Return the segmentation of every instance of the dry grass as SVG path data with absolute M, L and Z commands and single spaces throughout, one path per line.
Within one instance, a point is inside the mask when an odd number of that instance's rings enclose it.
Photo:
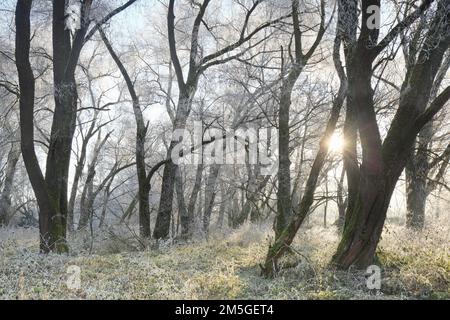
M 160 245 L 158 249 L 150 249 L 146 251 L 133 251 L 137 244 L 123 232 L 121 236 L 111 237 L 111 233 L 103 234 L 96 238 L 93 254 L 87 252 L 86 235 L 79 235 L 72 239 L 72 255 L 41 255 L 37 253 L 36 230 L 0 230 L 0 299 L 226 299 L 365 299 L 450 298 L 450 264 L 448 223 L 445 228 L 432 228 L 420 234 L 410 232 L 401 227 L 389 226 L 385 230 L 378 254 L 382 268 L 382 287 L 380 291 L 367 290 L 363 272 L 347 272 L 333 273 L 325 268 L 337 244 L 338 238 L 334 228 L 313 228 L 301 230 L 294 244 L 294 253 L 283 261 L 286 267 L 273 281 L 259 277 L 259 264 L 263 261 L 271 233 L 269 227 L 244 226 L 238 231 L 218 235 L 208 241 L 201 240 L 186 244 Z M 81 267 L 81 289 L 69 290 L 66 284 L 67 268 L 72 265 Z

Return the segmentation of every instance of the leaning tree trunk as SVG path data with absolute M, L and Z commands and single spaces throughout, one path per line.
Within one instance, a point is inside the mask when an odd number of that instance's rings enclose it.
M 136 127 L 136 143 L 135 147 L 136 167 L 139 188 L 138 189 L 139 216 L 140 236 L 144 238 L 151 238 L 150 219 L 150 206 L 149 202 L 150 182 L 148 182 L 145 163 L 145 145 L 147 130 L 140 104 L 139 98 L 135 90 L 134 85 L 125 67 L 115 52 L 101 27 L 100 26 L 99 32 L 105 45 L 124 78 L 133 103 L 133 112 L 135 117 Z
M 320 141 L 320 146 L 313 163 L 307 180 L 305 190 L 298 206 L 294 211 L 295 213 L 292 219 L 285 229 L 281 233 L 270 246 L 263 266 L 261 265 L 263 275 L 270 278 L 274 276 L 278 269 L 278 260 L 287 252 L 297 233 L 297 232 L 307 216 L 314 201 L 314 196 L 318 181 L 328 153 L 328 142 L 335 130 L 342 106 L 344 102 L 347 92 L 347 81 L 345 73 L 340 60 L 340 56 L 341 38 L 338 33 L 335 39 L 334 45 L 333 56 L 334 63 L 340 80 L 340 85 L 338 93 L 335 97 L 325 131 Z

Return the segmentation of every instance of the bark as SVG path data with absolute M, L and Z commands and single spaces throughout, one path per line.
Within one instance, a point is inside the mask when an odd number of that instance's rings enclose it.
M 111 187 L 114 180 L 112 178 L 109 183 L 107 185 L 104 191 L 103 197 L 102 210 L 99 223 L 99 228 L 103 228 L 104 225 L 106 220 L 108 207 L 109 200 L 111 196 L 112 190 L 111 192 Z
M 347 197 L 345 201 L 344 199 L 343 190 L 344 190 L 344 186 L 345 168 L 343 168 L 341 174 L 340 178 L 338 182 L 337 191 L 337 200 L 338 214 L 338 218 L 336 222 L 336 224 L 340 233 L 342 232 L 345 220 L 345 215 L 347 204 Z
M 174 186 L 177 166 L 172 160 L 171 156 L 173 148 L 179 143 L 173 139 L 169 146 L 166 157 L 167 161 L 165 165 L 163 173 L 161 194 L 158 213 L 154 229 L 153 237 L 156 239 L 167 238 L 169 234 L 172 211 L 174 191 Z M 174 129 L 184 129 L 186 125 L 187 119 L 191 109 L 192 101 L 190 97 L 181 97 L 178 105 L 176 118 L 174 124 Z
M 424 227 L 426 203 L 428 196 L 435 188 L 435 184 L 430 181 L 433 167 L 430 155 L 430 151 L 432 147 L 433 131 L 434 123 L 430 122 L 421 130 L 418 136 L 417 143 L 415 143 L 417 150 L 412 149 L 410 160 L 409 158 L 405 168 L 406 184 L 407 211 L 406 218 L 406 227 L 420 230 Z M 446 57 L 435 79 L 431 93 L 431 100 L 435 98 L 443 80 L 450 66 L 450 54 L 448 51 Z M 440 178 L 438 176 L 433 181 L 439 182 Z M 407 80 L 406 82 L 403 86 L 407 86 Z
M 206 236 L 208 236 L 210 222 L 216 194 L 216 183 L 219 173 L 221 165 L 219 164 L 211 164 L 210 170 L 208 178 L 206 183 L 205 198 L 205 209 L 203 215 L 203 231 Z
M 300 147 L 298 156 L 298 160 L 296 164 L 296 169 L 297 175 L 294 180 L 294 183 L 292 191 L 292 202 L 294 205 L 298 205 L 300 201 L 301 197 L 301 190 L 300 190 L 302 182 L 302 176 L 303 174 L 302 169 L 304 165 L 305 155 L 305 147 L 307 138 L 306 138 L 308 130 L 308 124 L 306 120 L 304 127 L 304 129 L 302 137 L 301 147 Z
M 45 174 L 44 178 L 35 153 L 33 120 L 34 96 L 35 87 L 32 69 L 29 60 L 30 38 L 30 13 L 32 1 L 18 1 L 16 10 L 16 61 L 22 90 L 25 94 L 25 98 L 21 98 L 21 118 L 22 152 L 29 177 L 38 203 L 40 214 L 40 227 L 41 251 L 67 252 L 66 234 L 68 203 L 67 199 L 68 179 L 72 142 L 76 124 L 77 98 L 75 71 L 83 45 L 96 32 L 95 28 L 85 37 L 91 20 L 89 16 L 92 0 L 83 1 L 81 7 L 81 28 L 76 31 L 71 42 L 70 31 L 65 28 L 65 1 L 53 0 L 52 36 L 53 54 L 54 98 L 55 104 Z M 131 0 L 126 4 L 114 10 L 103 19 L 101 23 L 105 23 L 136 0 Z
M 181 224 L 181 233 L 182 237 L 183 237 L 189 234 L 189 224 L 190 226 L 188 210 L 186 206 L 184 198 L 183 185 L 183 179 L 181 173 L 181 169 L 179 166 L 177 169 L 175 187 L 176 185 L 176 194 L 177 198 L 178 214 L 179 220 Z M 177 228 L 178 230 L 178 225 Z
M 227 196 L 226 189 L 223 182 L 221 182 L 220 185 L 220 195 L 221 201 L 220 203 L 218 216 L 217 225 L 219 229 L 222 229 L 225 215 L 225 211 L 227 206 Z
M 45 177 L 50 197 L 53 201 L 56 211 L 54 215 L 50 217 L 50 235 L 52 243 L 57 243 L 56 252 L 67 252 L 66 237 L 68 203 L 68 180 L 72 143 L 76 125 L 77 102 L 78 96 L 75 78 L 75 71 L 89 23 L 89 15 L 91 4 L 90 0 L 84 2 L 81 8 L 81 28 L 76 31 L 72 43 L 70 32 L 65 25 L 65 1 L 53 1 L 52 41 L 53 47 L 53 65 L 55 109 L 53 114 Z
M 326 176 L 325 179 L 325 200 L 324 209 L 323 224 L 324 228 L 327 228 L 327 223 L 328 199 L 329 194 L 328 185 L 328 176 Z
M 186 219 L 181 218 L 182 234 L 183 236 L 188 237 L 192 234 L 192 229 L 194 226 L 195 209 L 195 205 L 197 202 L 198 196 L 201 189 L 201 185 L 204 165 L 202 163 L 197 165 L 197 170 L 194 185 L 192 190 L 187 209 L 187 214 Z
M 3 188 L 0 197 L 0 226 L 7 226 L 11 217 L 12 212 L 11 207 L 11 198 L 14 178 L 16 171 L 17 164 L 21 154 L 20 147 L 19 143 L 13 143 L 11 149 L 8 154 L 7 161 L 5 176 L 3 184 Z

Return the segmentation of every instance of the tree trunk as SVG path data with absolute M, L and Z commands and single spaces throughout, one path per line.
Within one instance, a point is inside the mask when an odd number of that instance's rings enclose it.
M 178 141 L 172 140 L 169 146 L 166 157 L 167 162 L 165 164 L 162 180 L 161 193 L 159 208 L 153 234 L 154 239 L 161 239 L 169 237 L 171 216 L 172 214 L 173 201 L 175 178 L 177 166 L 172 159 L 172 151 L 179 142 Z M 176 118 L 174 124 L 174 130 L 184 130 L 190 110 L 192 101 L 190 97 L 186 96 L 180 96 L 178 105 Z
M 96 112 L 85 138 L 83 140 L 79 159 L 78 160 L 76 166 L 73 183 L 71 189 L 68 206 L 67 221 L 67 226 L 69 231 L 74 231 L 74 210 L 76 198 L 77 195 L 79 182 L 82 176 L 86 160 L 87 148 L 89 141 L 92 137 L 96 122 L 97 116 L 97 112 Z
M 324 228 L 327 228 L 327 220 L 328 202 L 329 191 L 328 188 L 328 175 L 326 175 L 325 178 L 325 200 L 324 209 L 323 224 Z
M 290 131 L 289 116 L 290 112 L 292 91 L 303 69 L 319 45 L 325 32 L 325 1 L 320 1 L 320 8 L 321 20 L 318 32 L 314 42 L 306 54 L 303 53 L 302 44 L 302 33 L 300 27 L 300 18 L 301 10 L 299 10 L 299 4 L 298 0 L 293 0 L 292 5 L 293 37 L 295 44 L 295 52 L 292 64 L 286 76 L 282 74 L 282 82 L 278 116 L 279 120 L 279 155 L 278 178 L 277 207 L 277 215 L 274 222 L 275 236 L 278 239 L 291 221 L 293 215 L 292 206 L 290 167 L 291 163 L 289 158 L 290 152 L 289 144 L 290 142 Z M 282 73 L 285 66 L 282 64 Z M 291 52 L 288 53 L 292 56 Z
M 249 185 L 249 189 L 250 189 L 243 206 L 241 210 L 237 215 L 234 220 L 233 226 L 236 228 L 240 227 L 249 217 L 252 211 L 260 193 L 261 193 L 266 186 L 270 179 L 270 176 L 267 176 L 263 179 L 258 181 L 254 181 L 254 184 Z
M 111 180 L 107 185 L 105 189 L 103 197 L 102 210 L 99 223 L 99 228 L 103 228 L 103 227 L 105 224 L 107 213 L 108 208 L 108 204 L 112 191 L 111 193 L 111 188 L 113 180 L 112 178 Z
M 289 158 L 290 152 L 289 144 L 290 140 L 289 110 L 291 103 L 291 96 L 293 87 L 300 73 L 298 71 L 298 74 L 290 76 L 285 85 L 283 85 L 280 102 L 279 111 L 279 155 L 278 178 L 277 207 L 277 214 L 274 225 L 275 232 L 275 236 L 277 239 L 289 223 L 292 215 L 291 183 L 290 170 L 291 163 Z
M 50 235 L 50 217 L 55 216 L 55 208 L 49 196 L 46 183 L 43 175 L 36 155 L 34 143 L 34 111 L 35 79 L 32 70 L 29 57 L 30 49 L 30 15 L 32 0 L 18 0 L 16 8 L 16 49 L 15 54 L 18 73 L 20 92 L 20 118 L 21 140 L 21 149 L 27 173 L 35 194 L 39 209 L 39 220 L 40 248 L 41 252 L 47 253 L 53 249 L 55 245 Z
M 99 131 L 97 139 L 93 152 L 92 159 L 88 166 L 88 171 L 85 183 L 80 200 L 80 214 L 78 226 L 78 230 L 82 230 L 88 226 L 93 214 L 93 206 L 95 198 L 93 189 L 94 185 L 94 180 L 96 173 L 96 168 L 101 150 L 109 137 L 108 133 L 102 140 L 101 135 L 101 131 Z
M 333 101 L 332 107 L 325 131 L 320 141 L 320 145 L 309 174 L 304 192 L 299 205 L 294 211 L 295 213 L 291 221 L 288 225 L 275 240 L 273 244 L 269 246 L 268 252 L 264 263 L 261 267 L 263 276 L 270 278 L 274 276 L 278 269 L 278 260 L 289 248 L 296 235 L 298 230 L 307 216 L 314 201 L 314 196 L 318 181 L 328 153 L 328 141 L 334 132 L 338 121 L 341 109 L 347 94 L 347 81 L 345 73 L 340 60 L 340 56 L 341 38 L 338 33 L 335 39 L 334 45 L 333 56 L 334 63 L 340 80 L 340 85 L 338 93 Z
M 188 210 L 187 210 L 184 198 L 183 185 L 183 179 L 181 173 L 181 168 L 177 167 L 175 187 L 176 187 L 176 192 L 178 212 L 178 220 L 180 221 L 181 225 L 181 233 L 182 237 L 187 236 L 189 233 L 189 228 L 190 222 Z
M 16 143 L 13 143 L 11 149 L 8 154 L 6 171 L 3 185 L 3 189 L 0 195 L 0 226 L 7 226 L 11 217 L 11 197 L 14 177 L 15 175 L 17 164 L 21 154 L 20 145 Z
M 227 201 L 227 196 L 226 189 L 223 182 L 221 182 L 220 185 L 220 194 L 221 200 L 220 204 L 218 217 L 217 221 L 217 225 L 219 229 L 222 229 L 223 225 L 224 218 L 225 214 L 225 209 L 226 211 L 227 204 L 226 199 Z
M 408 228 L 421 229 L 423 228 L 425 220 L 425 211 L 427 195 L 427 178 L 429 173 L 428 152 L 428 143 L 424 145 L 420 141 L 417 153 L 413 151 L 405 167 L 406 185 L 406 195 L 407 203 L 406 224 Z M 431 129 L 431 124 L 427 124 L 428 130 Z M 425 151 L 423 147 L 427 148 Z
M 197 165 L 197 170 L 194 184 L 189 201 L 187 211 L 187 219 L 181 219 L 182 231 L 182 235 L 185 237 L 189 237 L 192 235 L 194 224 L 195 211 L 195 207 L 201 187 L 203 172 L 204 165 L 202 163 Z
M 140 105 L 139 98 L 135 90 L 134 85 L 125 67 L 113 49 L 102 28 L 99 28 L 100 35 L 111 56 L 115 62 L 124 78 L 133 103 L 133 109 L 136 125 L 136 143 L 135 147 L 136 167 L 139 188 L 138 191 L 139 215 L 140 236 L 144 238 L 151 238 L 150 219 L 150 206 L 149 202 L 150 182 L 148 182 L 145 161 L 145 145 L 147 130 Z
M 220 170 L 221 164 L 211 164 L 209 176 L 207 180 L 205 194 L 205 210 L 203 214 L 203 231 L 206 236 L 208 236 L 209 227 L 213 208 L 216 194 L 216 184 L 217 178 Z
M 449 16 L 445 14 L 441 17 L 446 8 L 438 8 L 425 40 L 418 59 L 411 72 L 411 76 L 407 79 L 408 83 L 401 92 L 401 97 L 398 109 L 382 146 L 374 111 L 373 92 L 371 87 L 372 63 L 376 56 L 372 50 L 366 46 L 367 40 L 376 41 L 376 37 L 371 36 L 372 31 L 364 30 L 368 15 L 363 12 L 363 30 L 355 50 L 352 56 L 352 63 L 348 65 L 349 79 L 349 97 L 357 108 L 357 120 L 363 153 L 358 190 L 353 196 L 356 200 L 354 207 L 348 207 L 343 236 L 332 261 L 332 265 L 345 270 L 353 266 L 363 269 L 372 264 L 374 260 L 376 248 L 380 239 L 390 200 L 396 184 L 401 173 L 404 169 L 417 135 L 423 127 L 445 103 L 450 95 L 450 90 L 446 90 L 432 103 L 427 112 L 425 111 L 435 77 L 450 42 L 450 35 L 445 33 L 448 23 Z M 435 34 L 447 34 L 436 43 Z M 445 5 L 443 1 L 438 6 Z
M 413 149 L 411 152 L 411 158 L 409 159 L 405 168 L 406 182 L 407 211 L 406 218 L 406 227 L 420 230 L 424 227 L 425 219 L 426 200 L 428 196 L 434 188 L 432 183 L 428 183 L 429 176 L 432 169 L 430 161 L 430 150 L 432 146 L 433 132 L 433 122 L 429 122 L 420 132 L 417 141 L 417 151 Z M 444 78 L 450 66 L 450 52 L 448 52 L 437 74 L 431 91 L 430 100 L 435 99 Z M 436 182 L 440 180 L 439 171 L 435 181 Z M 403 87 L 407 86 L 408 82 L 406 80 Z M 443 161 L 446 161 L 444 152 Z
M 337 191 L 337 196 L 338 218 L 336 222 L 336 223 L 339 233 L 341 233 L 342 232 L 345 220 L 345 213 L 347 205 L 347 201 L 345 200 L 344 199 L 343 192 L 344 186 L 345 168 L 343 168 L 341 174 L 340 178 L 338 182 Z

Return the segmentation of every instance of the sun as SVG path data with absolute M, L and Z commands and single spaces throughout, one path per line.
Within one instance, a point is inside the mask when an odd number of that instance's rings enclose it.
M 342 135 L 337 133 L 334 133 L 330 138 L 328 142 L 328 146 L 330 151 L 336 153 L 340 153 L 342 152 L 345 145 L 345 143 L 344 139 Z

